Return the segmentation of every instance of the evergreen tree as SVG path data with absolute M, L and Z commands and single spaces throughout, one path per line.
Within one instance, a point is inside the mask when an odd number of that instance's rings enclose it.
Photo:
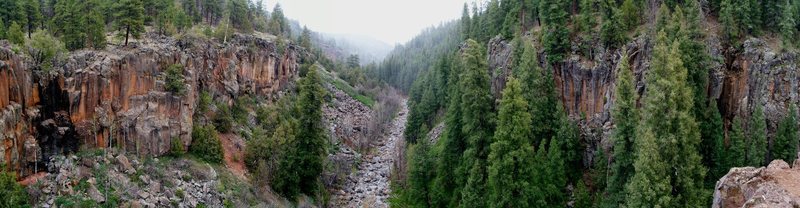
M 57 31 L 61 34 L 61 38 L 67 49 L 71 51 L 83 48 L 85 46 L 86 36 L 86 27 L 84 24 L 84 19 L 82 15 L 83 12 L 80 7 L 77 0 L 61 0 L 55 6 L 55 19 L 54 19 Z
M 312 66 L 305 78 L 303 78 L 299 84 L 300 93 L 298 103 L 299 116 L 296 136 L 290 143 L 290 148 L 284 159 L 280 163 L 277 175 L 273 180 L 275 190 L 291 200 L 298 194 L 314 195 L 318 189 L 318 180 L 323 168 L 323 159 L 325 156 L 325 149 L 326 141 L 322 119 L 322 105 L 324 94 L 319 75 L 316 66 Z
M 437 175 L 434 184 L 433 207 L 456 207 L 460 202 L 461 194 L 460 196 L 461 188 L 466 180 L 466 171 L 463 165 L 462 156 L 467 146 L 467 142 L 462 133 L 462 112 L 460 105 L 462 100 L 461 89 L 456 85 L 450 84 L 448 90 L 448 102 L 445 120 L 445 129 L 440 139 L 442 147 L 436 167 L 437 169 Z M 452 67 L 448 79 L 448 83 L 460 83 L 460 76 L 462 67 Z
M 202 0 L 202 7 L 205 11 L 203 17 L 204 16 L 208 24 L 211 25 L 215 24 L 218 20 L 218 19 L 222 17 L 223 13 L 223 8 L 222 1 L 220 0 Z
M 287 20 L 286 20 L 281 7 L 280 4 L 276 4 L 275 8 L 274 8 L 270 19 L 271 21 L 269 25 L 270 31 L 273 35 L 277 35 L 278 36 L 291 34 L 288 24 Z
M 547 157 L 545 162 L 539 164 L 544 165 L 544 169 L 538 172 L 543 178 L 544 183 L 541 183 L 541 190 L 544 194 L 544 201 L 546 202 L 546 206 L 538 206 L 541 207 L 564 207 L 566 203 L 566 197 L 565 190 L 567 183 L 564 155 L 562 151 L 563 145 L 559 139 L 552 139 L 549 143 L 549 147 L 547 150 Z M 539 151 L 544 151 L 544 149 L 540 147 Z
M 38 0 L 22 0 L 21 7 L 22 5 L 22 13 L 24 13 L 24 20 L 28 37 L 31 38 L 31 35 L 37 27 L 37 24 L 39 24 L 42 18 L 41 7 Z
M 738 23 L 735 15 L 736 13 L 736 6 L 731 2 L 734 0 L 721 0 L 719 19 L 722 26 L 721 34 L 723 41 L 729 45 L 733 42 L 739 38 L 739 23 Z
M 512 77 L 503 91 L 503 95 L 500 105 L 498 120 L 498 128 L 494 136 L 494 140 L 490 146 L 489 164 L 488 193 L 490 193 L 488 207 L 530 207 L 534 205 L 533 187 L 537 184 L 530 184 L 533 174 L 533 157 L 534 153 L 532 144 L 530 140 L 532 136 L 530 130 L 531 116 L 528 110 L 528 104 L 523 95 L 519 81 Z
M 531 109 L 535 126 L 533 127 L 534 134 L 540 139 L 534 140 L 540 142 L 549 139 L 556 135 L 556 131 L 559 127 L 559 116 L 561 116 L 563 112 L 560 105 L 557 92 L 555 86 L 555 82 L 553 76 L 553 69 L 549 69 L 549 65 L 547 69 L 541 70 L 535 75 L 533 83 L 533 98 L 530 102 L 534 103 Z
M 19 0 L 0 0 L 0 21 L 2 21 L 4 25 L 10 25 L 14 22 L 23 22 L 21 11 L 22 13 L 21 5 L 19 5 Z
M 772 160 L 780 159 L 788 162 L 792 162 L 796 159 L 798 151 L 798 131 L 796 113 L 797 115 L 796 107 L 792 106 L 790 109 L 789 114 L 783 119 L 778 127 L 775 137 L 773 141 Z
M 7 35 L 7 39 L 12 43 L 19 45 L 24 45 L 25 41 L 25 35 L 20 25 L 16 22 L 12 22 L 9 28 L 8 34 Z
M 115 12 L 116 25 L 117 29 L 123 31 L 122 35 L 125 39 L 125 46 L 127 46 L 129 41 L 129 37 L 139 38 L 144 31 L 144 8 L 142 0 L 122 0 L 116 4 L 115 8 L 116 14 Z
M 672 188 L 670 184 L 667 165 L 660 156 L 659 152 L 659 148 L 655 141 L 656 139 L 649 127 L 644 127 L 645 129 L 639 131 L 634 149 L 636 156 L 633 165 L 636 171 L 626 186 L 626 196 L 625 201 L 626 207 L 634 208 L 655 207 L 672 207 L 673 199 L 671 195 Z
M 798 40 L 798 21 L 796 18 L 798 14 L 797 7 L 787 0 L 783 7 L 782 18 L 781 17 L 780 27 L 781 35 L 783 40 L 784 47 L 788 47 L 794 45 Z
M 736 116 L 731 125 L 729 133 L 729 145 L 726 152 L 725 159 L 725 173 L 732 167 L 741 167 L 747 165 L 747 140 L 746 136 L 744 132 L 744 127 L 741 116 Z
M 251 21 L 252 17 L 249 12 L 248 0 L 228 0 L 228 9 L 230 12 L 229 18 L 231 23 L 235 29 L 236 28 L 245 33 L 251 33 L 253 30 Z
M 569 181 L 576 182 L 582 175 L 583 166 L 582 159 L 583 148 L 581 144 L 580 130 L 576 123 L 572 122 L 561 108 L 558 108 L 553 110 L 558 114 L 558 119 L 556 124 L 558 128 L 554 139 L 561 140 L 558 142 L 561 146 L 561 153 L 564 164 L 565 176 Z M 560 102 L 557 106 L 561 106 Z
M 611 175 L 606 192 L 610 195 L 607 199 L 612 204 L 618 205 L 623 203 L 625 195 L 624 188 L 627 181 L 631 178 L 634 173 L 633 163 L 634 159 L 634 149 L 637 125 L 639 121 L 636 106 L 636 101 L 637 95 L 635 89 L 635 80 L 629 62 L 627 55 L 623 55 L 620 60 L 617 70 L 617 80 L 615 93 L 616 99 L 612 116 L 616 124 L 616 128 L 613 132 L 612 137 L 614 143 L 613 150 L 613 162 Z
M 611 14 L 604 16 L 603 22 L 601 26 L 600 37 L 601 40 L 606 47 L 616 48 L 622 45 L 626 41 L 626 37 L 623 30 L 620 27 L 621 24 L 620 21 L 622 14 L 618 9 L 611 8 L 610 11 Z
M 578 19 L 578 28 L 577 32 L 583 33 L 587 37 L 592 37 L 594 33 L 594 29 L 597 25 L 597 21 L 596 0 L 580 0 L 580 13 Z
M 311 33 L 309 29 L 308 28 L 304 26 L 303 29 L 303 31 L 298 42 L 300 46 L 308 50 L 312 49 Z
M 99 8 L 101 2 L 98 0 L 88 0 L 84 2 L 83 9 L 84 13 L 87 14 L 84 20 L 85 22 L 85 29 L 87 41 L 86 42 L 86 46 L 96 49 L 101 49 L 105 48 L 107 42 L 106 38 L 105 29 L 105 22 L 102 13 L 96 8 Z
M 754 107 L 754 111 L 751 115 L 750 127 L 749 132 L 750 139 L 749 143 L 748 160 L 748 165 L 756 167 L 762 166 L 766 164 L 766 159 L 768 148 L 768 143 L 766 135 L 766 121 L 762 105 L 757 103 L 756 103 Z
M 6 39 L 6 27 L 4 25 L 3 21 L 0 21 L 0 39 Z
M 542 39 L 542 43 L 544 47 L 544 50 L 547 55 L 547 61 L 551 64 L 562 61 L 566 56 L 567 51 L 569 48 L 569 32 L 567 26 L 567 22 L 569 18 L 569 14 L 566 10 L 569 2 L 565 0 L 541 0 L 540 8 L 542 19 L 544 23 L 544 33 Z
M 706 182 L 706 187 L 714 186 L 717 180 L 724 175 L 728 168 L 725 165 L 725 153 L 726 155 L 724 128 L 722 117 L 717 107 L 716 101 L 712 100 L 711 104 L 706 109 L 706 118 L 708 118 L 705 124 L 701 125 L 703 129 L 703 145 L 709 145 L 704 148 L 704 160 L 708 162 L 706 166 L 710 168 L 711 172 L 708 176 Z
M 629 31 L 635 28 L 639 24 L 639 20 L 641 17 L 638 12 L 640 9 L 634 4 L 633 0 L 624 0 L 624 1 L 620 8 L 622 19 L 621 17 L 621 22 L 625 31 Z
M 704 203 L 705 193 L 702 189 L 702 180 L 706 174 L 706 170 L 701 163 L 702 158 L 699 153 L 700 137 L 698 126 L 692 115 L 693 102 L 691 89 L 687 82 L 688 73 L 681 59 L 681 52 L 678 43 L 669 44 L 665 33 L 660 31 L 657 38 L 652 60 L 652 67 L 647 79 L 646 95 L 643 99 L 644 112 L 642 125 L 645 130 L 652 134 L 656 142 L 661 161 L 656 161 L 667 165 L 667 169 L 669 184 L 672 184 L 671 207 L 697 207 Z M 642 157 L 641 153 L 636 157 Z M 628 194 L 632 194 L 630 189 Z
M 470 36 L 471 26 L 471 20 L 469 8 L 466 2 L 463 4 L 462 16 L 460 20 L 461 22 L 461 26 L 462 32 L 461 30 L 462 38 L 464 39 L 471 38 L 475 38 Z
M 409 168 L 408 185 L 407 194 L 411 202 L 415 203 L 412 207 L 430 207 L 431 197 L 429 188 L 432 183 L 435 176 L 434 170 L 435 170 L 433 157 L 427 140 L 423 139 L 413 146 L 411 156 Z
M 461 89 L 462 126 L 462 133 L 467 139 L 467 148 L 464 154 L 464 169 L 469 171 L 467 181 L 462 192 L 462 201 L 460 205 L 463 207 L 485 207 L 485 202 L 482 196 L 485 191 L 487 178 L 486 161 L 488 156 L 491 139 L 493 133 L 494 113 L 493 109 L 494 101 L 490 91 L 489 81 L 486 59 L 481 46 L 475 40 L 467 40 L 466 50 L 462 57 L 462 62 L 464 69 L 459 85 Z

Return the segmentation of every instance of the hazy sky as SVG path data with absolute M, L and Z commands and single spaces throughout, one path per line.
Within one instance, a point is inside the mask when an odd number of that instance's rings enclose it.
M 380 40 L 392 45 L 406 43 L 423 29 L 446 21 L 460 18 L 464 2 L 470 2 L 474 0 L 263 0 L 270 12 L 277 1 L 282 7 L 286 17 L 300 21 L 300 25 L 306 25 L 312 30 L 325 33 L 365 35 Z

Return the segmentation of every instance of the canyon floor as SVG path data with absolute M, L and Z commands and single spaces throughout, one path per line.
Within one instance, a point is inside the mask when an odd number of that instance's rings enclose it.
M 391 168 L 397 151 L 396 147 L 398 142 L 402 142 L 408 111 L 405 98 L 402 103 L 402 108 L 389 126 L 390 130 L 380 138 L 375 138 L 372 142 L 372 147 L 368 154 L 361 155 L 361 161 L 356 170 L 349 175 L 345 181 L 341 190 L 333 193 L 333 198 L 330 203 L 335 207 L 388 207 L 388 199 L 391 193 L 390 182 Z

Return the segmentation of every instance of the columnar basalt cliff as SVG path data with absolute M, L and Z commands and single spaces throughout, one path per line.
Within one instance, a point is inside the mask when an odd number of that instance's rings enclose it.
M 798 94 L 798 83 L 800 79 L 798 75 L 798 54 L 794 52 L 784 52 L 769 45 L 763 40 L 754 38 L 744 41 L 741 51 L 723 48 L 716 37 L 709 37 L 705 42 L 712 61 L 708 65 L 710 69 L 707 90 L 708 97 L 717 101 L 719 109 L 728 125 L 734 116 L 748 117 L 754 108 L 755 103 L 763 104 L 768 123 L 768 132 L 772 135 L 777 127 L 777 123 L 786 115 L 791 104 L 800 105 Z M 600 47 L 592 48 L 590 55 L 578 55 L 577 50 L 564 62 L 548 69 L 542 61 L 542 68 L 553 70 L 556 86 L 561 96 L 561 100 L 570 117 L 580 122 L 587 145 L 586 156 L 590 159 L 598 145 L 611 146 L 607 140 L 613 127 L 611 113 L 615 98 L 614 94 L 617 65 L 623 52 L 628 52 L 636 80 L 637 91 L 641 95 L 645 90 L 645 76 L 648 70 L 653 46 L 651 40 L 640 36 L 620 49 L 610 50 Z M 511 70 L 508 66 L 513 46 L 508 41 L 495 38 L 490 41 L 488 48 L 489 72 L 492 76 L 492 92 L 499 98 L 499 93 L 505 85 L 505 81 Z M 546 55 L 540 51 L 539 60 L 545 60 Z
M 75 150 L 80 146 L 89 148 L 111 146 L 118 147 L 133 154 L 150 155 L 161 155 L 169 152 L 171 139 L 180 139 L 185 146 L 191 142 L 191 132 L 197 97 L 201 91 L 208 91 L 216 101 L 231 104 L 236 97 L 244 95 L 261 96 L 271 98 L 293 83 L 297 76 L 300 61 L 305 55 L 303 50 L 292 45 L 281 46 L 272 41 L 251 36 L 235 35 L 225 43 L 197 38 L 185 38 L 178 40 L 162 37 L 149 37 L 125 47 L 119 46 L 109 46 L 107 50 L 96 51 L 90 50 L 70 53 L 63 62 L 52 70 L 45 72 L 33 68 L 25 56 L 14 53 L 8 44 L 0 44 L 0 148 L 0 163 L 9 165 L 23 176 L 40 171 L 43 163 L 52 155 Z M 179 95 L 165 90 L 164 71 L 174 63 L 184 66 L 183 76 L 185 80 L 186 92 Z

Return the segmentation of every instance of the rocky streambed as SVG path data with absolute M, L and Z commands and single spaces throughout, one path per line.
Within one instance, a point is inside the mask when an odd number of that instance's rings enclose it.
M 395 158 L 396 144 L 402 140 L 408 113 L 406 102 L 403 100 L 401 109 L 388 128 L 390 128 L 387 134 L 382 135 L 381 138 L 374 138 L 371 144 L 373 148 L 366 154 L 362 155 L 356 170 L 346 177 L 341 189 L 333 192 L 333 197 L 331 201 L 331 206 L 336 207 L 388 207 L 388 199 L 391 193 L 390 184 L 390 180 L 391 168 Z

